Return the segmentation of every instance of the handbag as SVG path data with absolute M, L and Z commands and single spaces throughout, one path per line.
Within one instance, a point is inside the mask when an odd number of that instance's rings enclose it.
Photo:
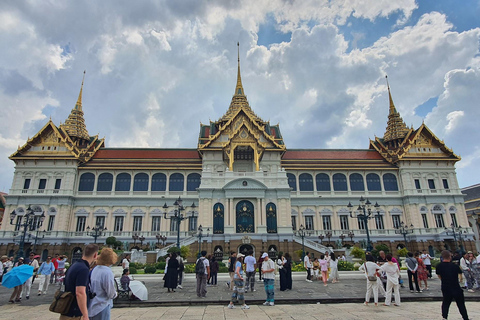
M 71 292 L 66 292 L 60 289 L 58 289 L 54 295 L 54 298 L 49 308 L 50 311 L 55 313 L 66 314 L 70 309 L 70 307 L 75 298 L 74 294 Z
M 367 275 L 368 280 L 371 281 L 377 281 L 377 276 L 373 275 L 375 276 L 370 276 L 368 275 L 368 271 L 367 266 L 365 261 L 365 268 Z

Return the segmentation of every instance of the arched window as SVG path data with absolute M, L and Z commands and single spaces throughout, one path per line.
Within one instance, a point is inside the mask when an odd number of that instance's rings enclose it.
M 216 203 L 213 207 L 213 233 L 216 234 L 223 234 L 224 232 L 224 208 L 223 204 L 219 203 Z
M 97 191 L 110 191 L 112 190 L 113 180 L 113 175 L 110 173 L 103 173 L 99 175 L 98 180 L 97 187 Z
M 302 173 L 299 177 L 299 185 L 300 191 L 313 191 L 313 178 L 311 174 L 306 173 Z
M 133 191 L 148 191 L 148 187 L 149 179 L 148 175 L 145 173 L 139 173 L 134 176 L 134 180 Z
M 391 173 L 388 173 L 383 175 L 383 179 L 384 187 L 385 191 L 398 191 L 398 188 L 397 179 L 395 175 Z
M 297 190 L 296 187 L 296 179 L 295 175 L 291 173 L 287 173 L 287 176 L 289 187 L 292 188 L 292 191 L 296 191 Z
M 151 191 L 166 191 L 166 175 L 162 173 L 157 173 L 152 176 L 151 189 Z
M 187 191 L 196 191 L 196 190 L 200 185 L 201 181 L 201 177 L 200 174 L 196 173 L 192 173 L 187 176 Z
M 364 191 L 364 185 L 363 176 L 357 173 L 354 173 L 349 176 L 350 183 L 350 187 L 351 191 Z
M 83 173 L 80 177 L 79 187 L 79 191 L 93 191 L 94 187 L 95 177 L 93 173 Z
M 374 173 L 370 173 L 366 175 L 367 183 L 367 187 L 369 191 L 381 191 L 381 187 L 379 175 Z
M 277 224 L 276 205 L 273 203 L 268 203 L 266 207 L 266 217 L 267 229 L 267 233 L 277 233 Z
M 337 173 L 333 175 L 333 183 L 334 191 L 347 191 L 347 180 L 345 175 L 341 173 Z
M 169 190 L 172 191 L 183 191 L 184 189 L 184 178 L 183 174 L 179 173 L 175 173 L 171 175 L 169 181 Z
M 131 175 L 127 173 L 122 173 L 118 175 L 117 174 L 116 180 L 115 191 L 130 191 L 131 179 Z
M 330 178 L 327 174 L 323 173 L 321 173 L 316 175 L 316 183 L 317 191 L 331 191 L 330 182 Z

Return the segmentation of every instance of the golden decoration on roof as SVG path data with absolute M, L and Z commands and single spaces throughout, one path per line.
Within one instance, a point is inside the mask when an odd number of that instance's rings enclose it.
M 84 115 L 82 108 L 82 95 L 85 76 L 85 70 L 84 75 L 82 81 L 80 92 L 75 106 L 72 110 L 70 114 L 65 122 L 61 127 L 67 132 L 69 136 L 76 140 L 75 138 L 80 139 L 87 140 L 91 140 L 89 135 L 85 124 Z

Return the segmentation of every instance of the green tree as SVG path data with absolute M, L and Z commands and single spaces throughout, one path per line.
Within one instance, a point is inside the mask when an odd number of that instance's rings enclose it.
M 365 251 L 360 248 L 356 246 L 354 246 L 351 251 L 350 254 L 356 258 L 358 258 L 364 260 L 365 260 Z
M 112 237 L 108 237 L 106 240 L 106 244 L 111 248 L 114 246 L 116 241 L 117 241 L 115 237 L 111 236 Z
M 402 257 L 406 257 L 408 252 L 407 248 L 405 247 L 403 248 L 402 248 L 398 250 L 397 251 L 398 256 Z
M 123 245 L 122 241 L 116 240 L 118 241 L 115 241 L 114 247 L 115 249 L 120 250 L 122 249 Z
M 180 251 L 181 252 L 181 256 L 185 259 L 189 257 L 190 255 L 190 247 L 188 246 L 181 246 Z

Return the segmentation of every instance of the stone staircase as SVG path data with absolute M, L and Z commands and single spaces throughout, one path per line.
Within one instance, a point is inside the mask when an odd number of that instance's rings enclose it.
M 304 238 L 304 242 L 303 242 L 305 246 L 306 247 L 319 252 L 324 253 L 327 251 L 331 252 L 331 249 L 314 241 Z M 302 238 L 294 235 L 293 237 L 293 241 L 298 242 L 296 243 L 302 244 Z
M 180 240 L 180 247 L 185 246 L 187 246 L 198 241 L 196 236 L 191 236 Z M 176 247 L 176 242 L 166 246 L 157 252 L 157 261 L 160 256 L 164 256 L 166 255 L 168 250 L 173 247 Z

